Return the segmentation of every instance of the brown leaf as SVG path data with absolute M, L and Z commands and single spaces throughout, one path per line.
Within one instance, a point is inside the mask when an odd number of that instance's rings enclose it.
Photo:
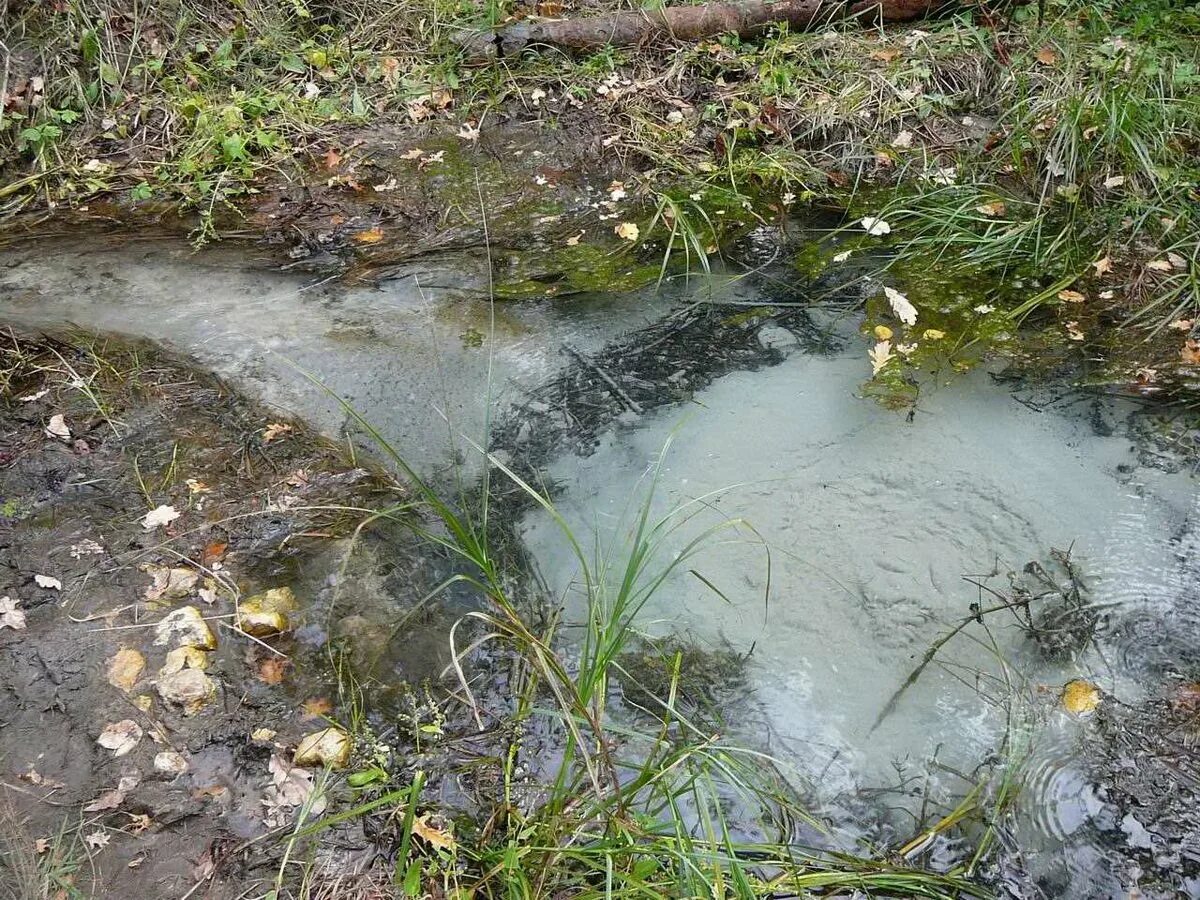
M 889 63 L 900 57 L 902 53 L 901 49 L 891 48 L 874 50 L 870 54 L 870 58 L 885 63 Z
M 331 171 L 335 170 L 340 166 L 342 159 L 342 155 L 337 149 L 330 147 L 324 155 L 324 162 L 325 168 Z
M 275 422 L 267 425 L 263 432 L 262 443 L 265 445 L 293 431 L 292 424 Z M 354 237 L 361 242 L 363 236 L 367 232 L 362 232 Z M 372 229 L 380 232 L 378 236 L 382 237 L 382 232 L 377 229 Z
M 355 241 L 362 244 L 374 244 L 383 240 L 384 234 L 383 230 L 377 226 L 358 232 L 354 236 Z
M 1112 264 L 1109 256 L 1106 255 L 1100 259 L 1093 262 L 1092 266 L 1097 277 L 1108 273 L 1112 271 Z
M 273 656 L 262 660 L 258 665 L 257 678 L 268 685 L 278 685 L 284 680 L 285 674 L 290 661 L 286 658 Z
M 1045 66 L 1055 66 L 1058 62 L 1058 56 L 1054 48 L 1049 45 L 1045 45 L 1036 52 L 1035 58 L 1038 63 Z
M 333 711 L 333 706 L 330 700 L 324 697 L 316 697 L 307 699 L 302 705 L 302 720 L 321 718 L 329 715 Z
M 228 548 L 228 542 L 217 541 L 207 545 L 202 552 L 201 561 L 203 565 L 208 566 L 212 563 L 219 561 L 223 558 Z
M 1180 351 L 1180 357 L 1182 362 L 1187 365 L 1200 365 L 1200 340 L 1192 339 L 1188 339 Z
M 1083 303 L 1086 299 L 1085 295 L 1077 291 L 1071 290 L 1063 290 L 1058 292 L 1058 298 L 1064 302 L 1076 304 Z

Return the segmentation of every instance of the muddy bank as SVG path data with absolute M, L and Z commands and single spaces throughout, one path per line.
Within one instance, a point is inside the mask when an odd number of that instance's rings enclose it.
M 20 896 L 185 896 L 236 897 L 276 879 L 280 846 L 261 837 L 288 824 L 312 795 L 321 766 L 293 767 L 294 752 L 305 737 L 332 727 L 348 733 L 367 713 L 343 666 L 373 685 L 372 708 L 419 708 L 424 702 L 406 686 L 437 677 L 447 661 L 446 633 L 455 611 L 453 594 L 436 607 L 421 605 L 427 590 L 452 572 L 445 559 L 411 537 L 412 499 L 398 482 L 298 423 L 244 399 L 219 381 L 152 347 L 98 338 L 67 343 L 8 334 L 0 345 L 4 428 L 0 434 L 0 591 L 5 609 L 0 630 L 0 769 L 0 845 Z M 338 850 L 318 854 L 350 879 L 369 869 L 377 846 L 358 820 L 335 833 Z M 377 747 L 359 745 L 354 758 L 391 762 Z M 320 804 L 335 809 L 351 798 L 344 787 Z M 371 514 L 371 528 L 355 530 Z

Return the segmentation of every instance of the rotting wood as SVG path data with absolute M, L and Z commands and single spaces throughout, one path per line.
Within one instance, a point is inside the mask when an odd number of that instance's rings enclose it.
M 579 18 L 536 22 L 518 21 L 491 32 L 468 32 L 457 39 L 471 58 L 479 61 L 513 56 L 528 48 L 543 46 L 571 50 L 593 50 L 607 45 L 633 46 L 659 39 L 692 41 L 727 33 L 751 38 L 780 23 L 794 29 L 805 30 L 850 18 L 869 23 L 908 21 L 965 5 L 964 0 L 854 0 L 845 3 L 828 0 L 744 0 L 667 7 Z

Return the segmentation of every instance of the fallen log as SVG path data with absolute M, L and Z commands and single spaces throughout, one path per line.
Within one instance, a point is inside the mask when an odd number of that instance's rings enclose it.
M 659 39 L 692 41 L 727 33 L 753 38 L 775 25 L 783 24 L 800 31 L 846 19 L 855 19 L 872 23 L 908 21 L 962 5 L 961 0 L 802 0 L 742 0 L 738 2 L 715 2 L 618 13 L 573 19 L 512 23 L 492 32 L 468 32 L 457 39 L 471 58 L 478 60 L 509 57 L 539 45 L 569 50 L 594 50 L 608 45 L 626 47 L 635 46 Z

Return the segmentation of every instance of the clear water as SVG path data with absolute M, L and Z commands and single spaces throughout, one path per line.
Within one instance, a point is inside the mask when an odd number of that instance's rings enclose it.
M 1065 864 L 1052 849 L 1087 830 L 1097 804 L 1094 788 L 1071 762 L 1088 725 L 1054 710 L 1059 687 L 1070 678 L 1087 677 L 1123 701 L 1136 705 L 1148 689 L 1145 666 L 1167 637 L 1192 641 L 1196 623 L 1197 556 L 1182 550 L 1198 510 L 1193 481 L 1144 467 L 1121 426 L 1130 409 L 1071 396 L 1042 406 L 999 385 L 981 371 L 925 391 L 912 422 L 857 395 L 869 368 L 863 345 L 849 332 L 845 353 L 813 356 L 798 348 L 780 365 L 724 376 L 684 405 L 622 421 L 587 458 L 565 453 L 544 472 L 563 487 L 559 507 L 573 526 L 619 556 L 657 460 L 670 439 L 653 502 L 658 515 L 705 497 L 697 515 L 675 533 L 663 552 L 677 552 L 702 529 L 740 518 L 748 525 L 723 530 L 655 594 L 640 622 L 649 634 L 677 633 L 749 654 L 751 700 L 729 714 L 739 739 L 769 750 L 829 801 L 866 788 L 894 789 L 903 776 L 925 773 L 929 758 L 968 772 L 992 751 L 1006 726 L 999 708 L 980 695 L 1005 662 L 1039 715 L 1032 783 L 1023 814 L 1043 871 Z M 155 340 L 189 355 L 252 394 L 336 432 L 345 422 L 340 408 L 296 371 L 302 367 L 347 399 L 422 470 L 439 472 L 462 462 L 454 435 L 482 436 L 484 421 L 566 366 L 565 343 L 587 352 L 666 313 L 681 291 L 495 306 L 479 301 L 486 280 L 481 259 L 466 254 L 426 260 L 379 286 L 346 286 L 255 267 L 233 250 L 199 254 L 164 242 L 103 248 L 94 241 L 9 251 L 0 260 L 0 320 L 27 328 L 79 327 Z M 963 577 L 1010 570 L 1069 546 L 1110 617 L 1098 645 L 1070 663 L 1048 664 L 1003 614 L 951 642 L 877 729 L 875 719 L 932 641 L 963 618 L 980 595 Z M 573 558 L 549 519 L 530 514 L 520 530 L 547 583 L 581 616 Z M 1095 846 L 1083 840 L 1066 863 L 1075 897 L 1106 896 L 1116 890 Z M 963 782 L 937 775 L 932 790 L 951 794 Z M 881 794 L 886 805 L 911 807 L 917 801 L 900 793 Z M 1117 427 L 1108 437 L 1092 426 L 1096 414 Z

